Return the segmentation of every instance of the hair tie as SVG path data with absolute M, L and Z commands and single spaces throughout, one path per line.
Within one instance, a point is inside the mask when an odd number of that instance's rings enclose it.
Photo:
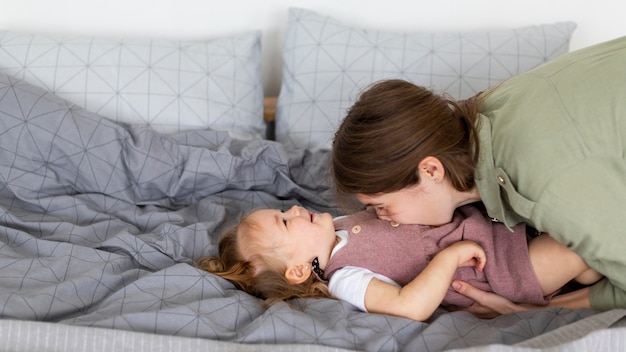
M 324 270 L 320 268 L 318 257 L 315 257 L 312 262 L 311 264 L 312 268 L 312 270 L 317 276 L 320 280 L 326 281 L 324 277 Z

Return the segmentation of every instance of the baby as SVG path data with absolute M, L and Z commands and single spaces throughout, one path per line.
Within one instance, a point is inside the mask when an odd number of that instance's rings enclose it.
M 219 256 L 203 258 L 198 262 L 201 268 L 231 281 L 240 289 L 267 300 L 269 305 L 275 301 L 301 297 L 333 297 L 347 301 L 365 311 L 406 317 L 420 321 L 428 319 L 438 306 L 468 306 L 473 302 L 449 288 L 453 279 L 461 279 L 481 289 L 494 292 L 515 302 L 545 305 L 560 288 L 574 278 L 585 285 L 597 281 L 601 276 L 593 270 L 577 255 L 544 233 L 527 241 L 527 229 L 525 225 L 517 225 L 510 231 L 501 223 L 493 222 L 472 204 L 457 209 L 451 222 L 438 227 L 415 225 L 401 225 L 377 218 L 374 211 L 366 211 L 334 219 L 328 213 L 316 214 L 296 205 L 286 212 L 270 209 L 256 210 L 245 216 L 239 224 L 222 236 L 219 245 Z

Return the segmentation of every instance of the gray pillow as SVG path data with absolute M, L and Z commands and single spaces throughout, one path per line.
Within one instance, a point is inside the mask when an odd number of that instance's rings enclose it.
M 263 95 L 260 69 L 261 63 L 260 30 L 211 40 L 187 41 L 147 39 L 115 39 L 78 36 L 57 36 L 1 31 L 0 36 L 0 71 L 45 89 L 92 112 L 113 120 L 136 125 L 148 125 L 160 132 L 170 133 L 193 129 L 209 128 L 229 131 L 232 136 L 247 139 L 260 139 L 265 137 L 265 126 L 263 122 Z
M 508 78 L 535 67 L 568 51 L 571 36 L 577 25 L 573 22 L 556 23 L 505 30 L 462 32 L 400 33 L 354 28 L 344 25 L 336 20 L 305 9 L 290 8 L 283 50 L 284 63 L 281 87 L 276 110 L 276 139 L 289 147 L 313 149 L 329 149 L 334 132 L 345 113 L 363 88 L 376 81 L 387 78 L 402 78 L 433 89 L 439 93 L 446 92 L 456 98 L 467 98 Z

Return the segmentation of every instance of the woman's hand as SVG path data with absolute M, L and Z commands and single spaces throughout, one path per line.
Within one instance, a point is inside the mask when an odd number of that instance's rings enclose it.
M 466 308 L 453 308 L 449 310 L 465 310 L 475 315 L 480 318 L 493 318 L 502 314 L 505 314 L 522 311 L 530 309 L 529 307 L 516 304 L 505 298 L 494 293 L 485 291 L 478 289 L 467 283 L 459 280 L 453 280 L 452 285 L 453 289 L 459 293 L 473 300 L 475 303 Z
M 467 311 L 481 318 L 492 318 L 499 315 L 523 311 L 541 309 L 551 307 L 562 307 L 570 309 L 590 308 L 589 295 L 589 287 L 584 288 L 554 297 L 548 304 L 544 306 L 525 304 L 516 304 L 505 298 L 494 293 L 481 290 L 476 288 L 465 282 L 458 280 L 453 280 L 452 285 L 453 289 L 459 293 L 473 300 L 475 303 L 467 308 L 449 308 L 449 310 L 462 310 Z

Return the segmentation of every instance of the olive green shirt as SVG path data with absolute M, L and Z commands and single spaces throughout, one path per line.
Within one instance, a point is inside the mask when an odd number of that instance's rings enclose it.
M 476 176 L 478 189 L 490 215 L 510 226 L 523 221 L 550 235 L 583 257 L 588 264 L 608 278 L 592 287 L 590 297 L 592 307 L 602 310 L 617 307 L 626 307 L 626 36 L 564 55 L 528 72 L 507 80 L 489 93 L 479 116 L 480 158 Z

